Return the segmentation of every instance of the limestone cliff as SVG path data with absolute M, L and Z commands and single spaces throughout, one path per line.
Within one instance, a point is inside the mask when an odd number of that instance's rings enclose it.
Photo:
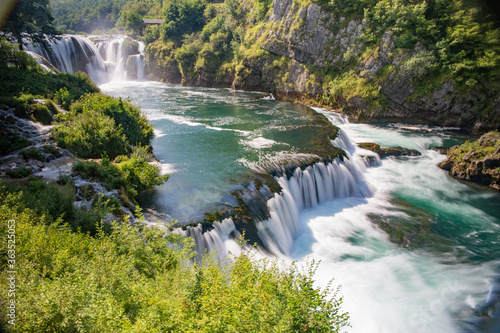
M 265 83 L 271 82 L 267 88 L 275 88 L 277 93 L 287 95 L 307 95 L 313 97 L 328 95 L 328 85 L 329 75 L 323 76 L 318 74 L 332 69 L 339 77 L 349 71 L 356 79 L 356 87 L 347 87 L 355 90 L 360 84 L 378 92 L 375 94 L 343 94 L 344 110 L 355 119 L 362 121 L 421 123 L 455 127 L 472 127 L 477 130 L 494 129 L 500 127 L 500 97 L 485 96 L 485 92 L 474 90 L 464 93 L 458 91 L 451 79 L 440 82 L 424 93 L 417 91 L 419 80 L 423 79 L 425 73 L 421 73 L 410 70 L 406 64 L 413 59 L 417 60 L 426 54 L 426 47 L 420 43 L 409 49 L 396 48 L 396 37 L 391 29 L 384 32 L 378 44 L 367 49 L 361 37 L 367 24 L 365 19 L 347 19 L 325 10 L 315 3 L 289 0 L 274 0 L 268 20 L 272 25 L 260 32 L 265 36 L 261 48 L 275 55 L 287 57 L 289 61 L 286 67 L 264 72 L 259 70 L 264 60 L 243 62 L 252 73 L 242 79 L 236 78 L 236 86 L 252 88 L 259 88 L 254 84 L 257 80 L 251 76 L 263 77 Z M 488 115 L 482 119 L 477 117 L 479 106 L 487 110 Z M 263 56 L 267 61 L 273 57 Z M 379 103 L 373 103 L 373 99 L 377 99 Z M 282 80 L 273 80 L 276 76 Z
M 182 45 L 180 53 L 170 46 L 164 61 L 152 55 L 162 47 L 150 48 L 151 72 L 164 73 L 160 78 L 171 82 L 207 86 L 231 86 L 236 89 L 265 90 L 284 96 L 313 100 L 320 104 L 342 109 L 354 120 L 366 122 L 402 122 L 466 128 L 481 131 L 500 128 L 500 92 L 497 72 L 494 68 L 500 60 L 500 42 L 490 37 L 486 46 L 474 46 L 478 49 L 463 59 L 458 56 L 462 51 L 458 47 L 478 40 L 457 37 L 446 31 L 446 22 L 436 13 L 434 18 L 426 2 L 417 1 L 415 6 L 408 5 L 395 14 L 390 13 L 393 7 L 383 8 L 392 2 L 364 0 L 359 3 L 376 3 L 375 9 L 353 12 L 348 5 L 332 8 L 329 1 L 273 0 L 259 22 L 256 4 L 263 1 L 237 0 L 230 2 L 240 4 L 228 13 L 221 10 L 221 15 L 229 15 L 235 11 L 235 22 L 223 39 L 219 33 L 206 38 L 206 28 L 201 32 L 200 45 L 194 43 Z M 494 34 L 497 29 L 471 26 L 471 30 Z M 439 42 L 426 35 L 440 33 L 445 37 Z M 170 64 L 158 72 L 156 64 L 162 62 Z M 463 29 L 466 19 L 452 23 Z M 228 56 L 227 50 L 232 50 L 236 56 Z M 394 15 L 395 19 L 390 21 L 389 15 Z M 210 22 L 206 25 L 214 30 Z M 381 11 L 383 18 L 378 17 Z

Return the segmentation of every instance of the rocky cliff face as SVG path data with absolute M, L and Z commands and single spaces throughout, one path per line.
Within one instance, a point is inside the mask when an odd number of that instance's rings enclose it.
M 262 22 L 253 22 L 251 18 L 255 11 L 251 1 L 243 0 L 240 9 L 247 16 L 245 42 L 247 49 L 239 59 L 226 63 L 223 70 L 210 68 L 215 67 L 206 62 L 202 67 L 199 60 L 190 67 L 198 69 L 188 75 L 182 70 L 182 83 L 187 84 L 209 86 L 231 86 L 236 89 L 265 90 L 284 96 L 314 100 L 320 104 L 341 108 L 355 120 L 366 122 L 398 122 L 467 128 L 477 131 L 484 131 L 500 128 L 500 99 L 498 91 L 481 88 L 465 89 L 457 87 L 451 76 L 429 75 L 435 67 L 435 50 L 421 40 L 401 48 L 400 30 L 390 27 L 367 42 L 367 35 L 374 23 L 361 15 L 346 15 L 321 6 L 314 1 L 296 0 L 274 0 Z M 179 76 L 171 75 L 167 80 L 171 82 L 179 81 Z
M 260 47 L 272 54 L 289 58 L 287 67 L 265 72 L 257 70 L 263 67 L 266 60 L 261 58 L 256 61 L 248 61 L 243 63 L 252 73 L 241 78 L 236 77 L 235 86 L 257 88 L 255 82 L 264 82 L 264 86 L 272 86 L 279 95 L 306 95 L 314 98 L 323 95 L 329 87 L 325 85 L 325 77 L 317 73 L 333 71 L 340 75 L 348 70 L 378 91 L 382 106 L 373 106 L 373 96 L 353 95 L 344 101 L 348 113 L 356 120 L 367 122 L 399 122 L 429 124 L 451 127 L 467 127 L 479 131 L 500 127 L 500 97 L 496 99 L 488 105 L 484 105 L 485 95 L 475 91 L 464 94 L 457 91 L 451 79 L 437 84 L 434 88 L 424 93 L 417 91 L 416 86 L 423 75 L 406 69 L 404 63 L 410 59 L 425 54 L 426 47 L 419 43 L 411 49 L 402 50 L 395 47 L 396 36 L 389 30 L 384 33 L 378 45 L 367 50 L 361 38 L 366 21 L 361 19 L 338 18 L 331 12 L 324 10 L 315 3 L 290 0 L 274 0 L 268 21 L 272 25 L 261 32 L 266 38 Z M 488 110 L 488 115 L 478 119 L 477 113 L 480 106 Z M 359 60 L 357 64 L 352 65 L 354 58 Z M 277 83 L 275 77 L 282 78 Z

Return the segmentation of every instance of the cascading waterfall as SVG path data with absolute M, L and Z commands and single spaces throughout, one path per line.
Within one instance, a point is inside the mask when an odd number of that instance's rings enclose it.
M 105 64 L 95 44 L 87 38 L 81 36 L 71 35 L 63 35 L 60 39 L 47 41 L 51 51 L 47 50 L 40 45 L 31 43 L 26 46 L 28 50 L 41 56 L 48 60 L 51 64 L 61 72 L 66 73 L 70 73 L 83 72 L 87 73 L 92 80 L 99 83 L 106 81 L 109 66 Z
M 372 160 L 364 159 L 361 155 L 349 153 L 348 148 L 352 147 L 354 152 L 355 146 L 340 130 L 339 135 L 332 143 L 346 151 L 347 158 L 342 161 L 338 158 L 329 163 L 320 162 L 308 167 L 303 170 L 298 167 L 290 178 L 282 176 L 277 179 L 283 191 L 274 195 L 268 202 L 271 218 L 258 222 L 256 226 L 266 249 L 276 255 L 289 255 L 295 240 L 299 233 L 299 215 L 302 210 L 312 208 L 321 203 L 347 197 L 368 197 L 373 193 L 364 180 L 363 173 L 369 167 L 373 165 Z M 368 152 L 371 157 L 375 153 Z
M 59 72 L 59 70 L 52 65 L 47 59 L 40 55 L 31 51 L 25 51 L 28 55 L 35 59 L 36 62 L 42 67 L 44 71 L 49 72 L 54 72 L 52 73 Z
M 103 59 L 107 62 L 113 64 L 114 70 L 111 76 L 111 80 L 144 80 L 145 58 L 144 54 L 145 46 L 143 42 L 138 42 L 138 54 L 125 54 L 122 50 L 125 37 L 117 37 L 115 38 L 97 42 L 97 47 Z
M 291 177 L 281 176 L 276 178 L 282 189 L 281 193 L 276 193 L 267 203 L 270 218 L 256 222 L 256 228 L 265 250 L 275 255 L 289 255 L 295 240 L 299 234 L 299 215 L 301 211 L 315 207 L 319 204 L 337 199 L 351 197 L 367 197 L 371 195 L 372 191 L 364 180 L 363 174 L 367 167 L 381 164 L 377 154 L 367 151 L 365 157 L 359 154 L 353 154 L 357 146 L 339 129 L 339 135 L 331 143 L 345 150 L 346 156 L 343 160 L 337 158 L 330 162 L 319 162 L 304 169 L 296 168 Z M 221 259 L 227 251 L 226 245 L 222 239 L 228 239 L 229 235 L 237 230 L 232 221 L 225 220 L 220 223 L 216 222 L 212 231 L 203 232 L 203 226 L 189 227 L 182 233 L 195 239 L 199 260 L 203 253 L 216 250 Z M 373 157 L 367 160 L 367 156 Z
M 100 84 L 116 80 L 144 80 L 145 57 L 143 53 L 145 48 L 143 43 L 139 41 L 139 54 L 127 55 L 126 58 L 122 55 L 122 45 L 125 39 L 124 37 L 113 37 L 109 39 L 97 41 L 96 44 L 86 37 L 74 35 L 62 35 L 59 39 L 47 41 L 51 51 L 46 50 L 40 45 L 31 43 L 27 45 L 28 54 L 35 58 L 38 63 L 42 64 L 45 70 L 50 70 L 49 63 L 59 71 L 65 73 L 86 72 L 94 82 Z
M 225 219 L 220 222 L 215 222 L 212 224 L 213 228 L 212 230 L 203 232 L 203 226 L 200 224 L 196 226 L 189 226 L 184 229 L 177 228 L 173 231 L 184 236 L 190 237 L 194 239 L 196 246 L 196 258 L 198 262 L 201 262 L 203 254 L 210 254 L 216 252 L 216 258 L 222 260 L 228 256 L 230 249 L 233 249 L 233 253 L 238 253 L 238 248 L 233 246 L 235 241 L 230 240 L 230 236 L 237 237 L 239 234 L 232 219 Z

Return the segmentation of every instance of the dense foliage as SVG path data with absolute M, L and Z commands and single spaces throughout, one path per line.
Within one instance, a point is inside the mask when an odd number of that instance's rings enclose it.
M 18 43 L 19 49 L 23 49 L 23 45 L 29 40 L 47 46 L 46 39 L 58 33 L 52 24 L 54 19 L 50 10 L 50 0 L 20 0 L 16 1 L 16 5 L 6 22 L 1 28 L 0 35 L 16 41 Z
M 151 155 L 144 147 L 138 147 L 129 157 L 125 155 L 118 156 L 112 164 L 106 157 L 99 163 L 92 161 L 79 161 L 73 165 L 73 170 L 79 173 L 85 178 L 101 182 L 111 189 L 122 189 L 129 199 L 134 200 L 138 194 L 146 190 L 162 184 L 169 179 L 169 175 L 161 176 L 159 166 L 148 163 L 153 159 Z
M 0 187 L 0 230 L 7 235 L 7 220 L 15 220 L 16 264 L 16 330 L 26 332 L 220 332 L 337 332 L 347 324 L 348 316 L 340 311 L 341 300 L 333 290 L 320 291 L 313 286 L 314 264 L 305 270 L 295 266 L 284 268 L 275 260 L 258 260 L 250 253 L 244 253 L 221 266 L 219 262 L 207 257 L 202 265 L 192 265 L 192 241 L 171 233 L 165 234 L 157 228 L 147 228 L 141 225 L 133 226 L 126 222 L 114 224 L 108 234 L 98 229 L 96 236 L 71 231 L 61 218 L 54 223 L 47 223 L 45 216 L 27 207 L 22 198 L 23 194 L 9 193 Z M 1 280 L 7 281 L 7 255 L 5 246 L 1 251 Z M 7 331 L 11 331 L 12 326 L 6 325 L 6 306 L 2 306 L 1 321 Z M 5 305 L 8 289 L 6 284 L 1 284 L 1 303 Z
M 53 129 L 53 135 L 59 145 L 69 149 L 81 158 L 99 158 L 106 156 L 113 159 L 120 155 L 127 155 L 131 150 L 131 145 L 149 146 L 153 136 L 153 128 L 139 110 L 129 102 L 98 93 L 86 95 L 77 102 L 72 104 L 70 111 L 63 115 L 59 115 L 57 119 L 65 123 Z
M 103 31 L 108 31 L 114 28 L 125 30 L 139 34 L 142 29 L 142 17 L 155 18 L 160 17 L 163 5 L 162 1 L 154 0 L 51 0 L 51 6 L 55 19 L 54 24 L 61 30 L 67 33 L 82 32 L 89 33 Z
M 20 206 L 28 208 L 40 217 L 39 220 L 46 225 L 61 223 L 63 220 L 74 232 L 79 231 L 94 235 L 97 231 L 97 226 L 104 217 L 115 208 L 111 203 L 114 199 L 106 198 L 109 202 L 95 207 L 91 209 L 76 208 L 74 204 L 75 201 L 76 189 L 73 183 L 62 178 L 57 184 L 48 183 L 42 180 L 32 178 L 26 182 L 23 182 L 17 185 L 0 186 L 0 191 L 15 195 L 19 194 L 19 201 L 23 204 Z M 110 230 L 108 226 L 102 226 L 106 230 Z

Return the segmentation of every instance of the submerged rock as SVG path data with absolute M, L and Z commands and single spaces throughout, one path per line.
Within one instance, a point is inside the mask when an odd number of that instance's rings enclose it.
M 500 192 L 500 134 L 497 130 L 483 135 L 481 138 L 474 142 L 467 142 L 460 146 L 453 147 L 449 150 L 447 159 L 439 165 L 441 168 L 448 171 L 452 177 L 473 182 L 493 188 Z
M 391 156 L 395 157 L 404 156 L 419 156 L 422 154 L 416 150 L 399 147 L 380 147 L 380 145 L 373 143 L 360 143 L 357 145 L 361 148 L 372 151 L 378 154 L 382 158 Z

